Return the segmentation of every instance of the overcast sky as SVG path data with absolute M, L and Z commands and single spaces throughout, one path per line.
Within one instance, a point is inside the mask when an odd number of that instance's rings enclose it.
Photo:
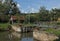
M 49 9 L 56 8 L 60 8 L 60 0 L 13 0 L 18 3 L 17 4 L 18 8 L 22 11 L 20 12 L 26 12 L 24 13 L 30 12 L 34 12 L 32 13 L 37 12 L 38 12 L 40 7 L 43 6 L 44 6 L 48 9 L 51 10 Z

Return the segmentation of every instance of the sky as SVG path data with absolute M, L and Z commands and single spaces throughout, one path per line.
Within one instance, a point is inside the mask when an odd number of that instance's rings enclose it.
M 15 0 L 13 1 L 17 2 L 17 7 L 19 8 L 22 13 L 26 13 L 31 12 L 29 13 L 34 13 L 38 12 L 41 6 L 47 7 L 45 8 L 49 10 L 53 8 L 60 8 L 60 0 Z

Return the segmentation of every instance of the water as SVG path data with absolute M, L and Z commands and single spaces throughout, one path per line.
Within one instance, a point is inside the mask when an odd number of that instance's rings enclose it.
M 32 31 L 31 33 L 22 33 L 10 32 L 0 32 L 0 41 L 34 41 L 33 35 Z
M 10 32 L 0 32 L 0 41 L 38 41 L 33 38 L 33 33 L 32 32 L 28 33 L 22 33 Z M 56 41 L 60 41 L 60 37 L 58 40 L 54 40 Z

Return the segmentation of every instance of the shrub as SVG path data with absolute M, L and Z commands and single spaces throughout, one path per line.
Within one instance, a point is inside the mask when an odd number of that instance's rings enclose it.
M 9 21 L 9 17 L 6 15 L 0 15 L 0 22 L 5 23 Z

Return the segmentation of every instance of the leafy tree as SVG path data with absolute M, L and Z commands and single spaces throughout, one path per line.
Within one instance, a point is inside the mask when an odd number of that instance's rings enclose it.
M 14 0 L 6 0 L 6 2 L 4 4 L 0 3 L 0 14 L 12 14 L 12 15 L 16 14 L 20 14 L 20 12 L 19 8 L 18 8 L 16 3 L 14 2 L 12 1 Z
M 57 20 L 60 16 L 60 9 L 54 8 L 56 9 L 52 9 L 51 12 L 51 14 L 52 20 L 57 21 Z
M 0 14 L 5 14 L 8 9 L 9 11 L 9 7 L 5 4 L 0 3 Z
M 30 22 L 32 23 L 36 22 L 36 17 L 34 16 L 30 16 Z
M 39 17 L 40 21 L 50 21 L 50 17 L 49 10 L 45 10 L 47 9 L 45 7 L 41 7 L 39 11 Z
M 16 14 L 20 14 L 20 12 L 19 8 L 18 8 L 16 3 L 14 2 L 12 2 L 11 5 L 10 11 L 12 11 L 11 14 L 15 15 Z

